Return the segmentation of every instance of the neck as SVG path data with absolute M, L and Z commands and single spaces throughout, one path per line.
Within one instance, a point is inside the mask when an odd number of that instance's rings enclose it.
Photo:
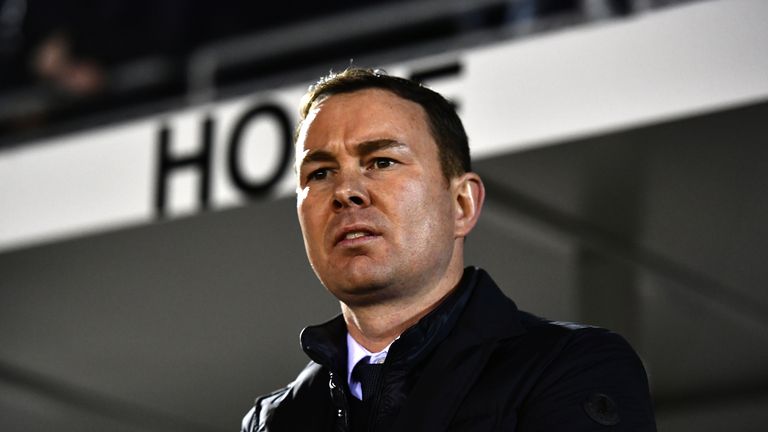
M 384 349 L 401 334 L 438 306 L 446 296 L 450 294 L 457 286 L 463 274 L 463 262 L 450 266 L 448 271 L 444 273 L 442 278 L 431 288 L 421 289 L 416 288 L 413 292 L 420 293 L 415 297 L 397 298 L 386 302 L 359 306 L 355 306 L 343 303 L 341 305 L 343 315 L 345 319 L 348 331 L 353 338 L 370 352 L 378 352 Z

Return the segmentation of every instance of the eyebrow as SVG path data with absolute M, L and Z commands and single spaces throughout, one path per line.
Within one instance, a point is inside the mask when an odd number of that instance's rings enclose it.
M 376 140 L 364 141 L 357 144 L 355 148 L 355 154 L 358 156 L 365 156 L 386 149 L 407 147 L 407 145 L 396 140 L 390 139 L 374 139 Z M 313 162 L 327 162 L 336 160 L 335 156 L 330 152 L 325 150 L 315 150 L 307 153 L 301 161 L 301 165 Z
M 356 152 L 358 156 L 365 156 L 383 150 L 391 148 L 398 148 L 407 147 L 407 145 L 401 142 L 391 139 L 379 139 L 375 140 L 367 141 L 358 144 L 356 148 Z

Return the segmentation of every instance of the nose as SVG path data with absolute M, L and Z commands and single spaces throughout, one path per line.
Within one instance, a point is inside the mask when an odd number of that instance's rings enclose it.
M 341 210 L 347 208 L 363 208 L 370 205 L 370 197 L 368 191 L 361 174 L 357 173 L 343 173 L 338 176 L 338 181 L 335 187 L 332 204 L 335 210 Z

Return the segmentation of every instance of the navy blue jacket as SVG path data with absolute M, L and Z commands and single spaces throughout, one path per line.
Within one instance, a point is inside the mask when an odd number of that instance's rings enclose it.
M 645 372 L 637 355 L 621 336 L 601 328 L 548 321 L 519 310 L 500 290 L 485 271 L 468 267 L 457 289 L 433 311 L 404 333 L 391 347 L 386 362 L 380 397 L 374 399 L 369 431 L 655 431 L 655 421 Z M 346 383 L 346 330 L 343 318 L 339 316 L 324 324 L 306 328 L 301 334 L 302 348 L 312 360 L 296 379 L 286 387 L 257 399 L 254 407 L 243 419 L 243 431 L 350 431 L 349 392 Z

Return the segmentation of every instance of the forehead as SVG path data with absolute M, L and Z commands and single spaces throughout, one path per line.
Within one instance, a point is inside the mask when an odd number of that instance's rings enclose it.
M 425 140 L 432 141 L 425 111 L 419 104 L 400 97 L 389 91 L 380 89 L 364 89 L 353 92 L 331 95 L 323 98 L 313 104 L 302 124 L 297 141 L 297 149 L 310 148 L 335 143 L 350 143 L 383 138 L 392 139 Z

